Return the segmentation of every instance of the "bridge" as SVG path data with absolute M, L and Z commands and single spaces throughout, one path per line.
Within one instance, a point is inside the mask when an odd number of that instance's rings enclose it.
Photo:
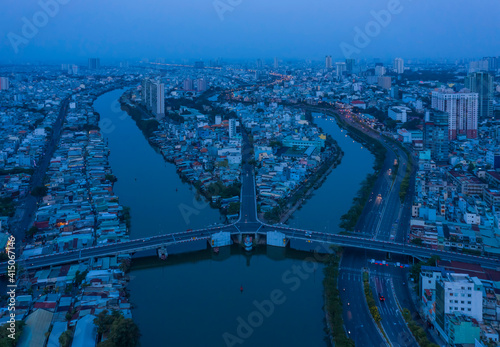
M 215 235 L 221 232 L 229 233 L 232 237 L 236 238 L 249 234 L 258 238 L 265 238 L 269 232 L 277 232 L 284 235 L 283 247 L 293 241 L 301 243 L 301 250 L 320 253 L 328 253 L 331 245 L 379 251 L 411 256 L 418 258 L 427 258 L 433 255 L 437 255 L 444 260 L 450 260 L 481 264 L 481 266 L 494 269 L 498 268 L 500 264 L 498 259 L 440 250 L 434 250 L 417 246 L 347 235 L 332 234 L 291 228 L 283 226 L 276 226 L 260 223 L 259 228 L 251 231 L 243 223 L 239 222 L 234 224 L 181 232 L 102 245 L 75 250 L 33 257 L 23 260 L 23 267 L 28 270 L 77 262 L 99 257 L 114 256 L 121 254 L 131 254 L 142 251 L 159 249 L 163 247 L 167 249 L 184 244 L 197 243 L 199 249 L 205 249 L 210 246 L 210 242 Z M 0 267 L 0 274 L 6 274 L 7 263 L 2 263 Z M 243 232 L 242 228 L 248 230 Z
M 296 229 L 281 225 L 272 225 L 261 222 L 257 216 L 255 180 L 253 166 L 244 163 L 241 177 L 242 185 L 240 201 L 241 205 L 239 220 L 229 225 L 214 226 L 196 230 L 192 230 L 95 246 L 81 249 L 38 256 L 19 260 L 26 271 L 46 267 L 78 262 L 98 257 L 115 256 L 121 254 L 132 254 L 143 251 L 165 248 L 169 254 L 171 249 L 176 253 L 205 249 L 212 245 L 212 241 L 221 232 L 232 239 L 241 241 L 243 235 L 252 235 L 258 240 L 266 239 L 266 243 L 275 246 L 282 247 L 286 246 L 309 252 L 328 253 L 331 245 L 378 251 L 411 256 L 421 259 L 436 255 L 442 259 L 481 264 L 481 266 L 496 269 L 500 266 L 499 259 L 440 250 L 435 250 L 402 243 L 348 235 L 331 234 L 309 230 Z M 279 235 L 280 243 L 270 243 L 267 237 L 271 231 L 274 238 Z M 4 262 L 0 266 L 0 275 L 6 273 L 8 263 Z

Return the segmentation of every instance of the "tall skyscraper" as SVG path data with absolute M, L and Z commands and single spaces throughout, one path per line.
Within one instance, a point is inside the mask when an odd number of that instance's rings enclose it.
M 201 93 L 207 90 L 207 82 L 205 78 L 204 77 L 202 78 L 197 79 L 197 91 Z
M 91 70 L 96 70 L 100 68 L 100 59 L 98 58 L 89 58 L 88 61 L 88 68 Z
M 149 110 L 157 117 L 161 117 L 165 115 L 165 108 L 164 95 L 165 93 L 164 84 L 148 79 L 144 79 L 142 82 L 142 101 L 145 106 Z
M 483 60 L 487 61 L 488 67 L 488 71 L 495 71 L 499 69 L 499 64 L 500 62 L 499 57 L 484 57 Z
M 459 134 L 465 134 L 469 138 L 473 139 L 477 138 L 478 120 L 478 93 L 460 92 L 457 93 L 450 89 L 440 89 L 432 92 L 432 108 L 441 111 L 448 113 L 448 131 L 450 140 L 455 140 Z
M 274 69 L 278 69 L 279 67 L 279 61 L 277 57 L 275 57 L 274 60 Z
M 230 139 L 235 137 L 236 135 L 236 119 L 232 118 L 233 119 L 229 119 L 229 137 Z
M 441 111 L 427 111 L 426 113 L 424 127 L 424 146 L 431 151 L 431 158 L 437 162 L 447 162 L 449 154 L 449 147 L 448 114 Z
M 392 86 L 391 89 L 391 93 L 390 91 L 391 98 L 395 99 L 399 99 L 399 87 L 397 86 Z
M 9 88 L 9 78 L 5 77 L 0 77 L 0 90 L 8 90 Z
M 353 73 L 355 65 L 355 59 L 345 59 L 346 68 L 346 72 L 349 74 Z
M 184 80 L 183 84 L 183 88 L 185 91 L 189 91 L 194 89 L 193 86 L 193 80 L 190 78 L 186 78 L 188 79 Z
M 263 61 L 261 59 L 257 59 L 256 64 L 257 69 L 262 69 L 263 67 Z
M 332 57 L 329 55 L 328 54 L 325 58 L 325 68 L 328 69 L 332 69 Z
M 465 79 L 465 88 L 469 89 L 471 92 L 478 93 L 478 100 L 479 104 L 478 109 L 478 116 L 480 120 L 484 120 L 486 118 L 492 117 L 493 113 L 493 76 L 486 72 L 475 72 L 469 74 Z
M 346 70 L 346 63 L 344 62 L 336 62 L 336 76 L 338 80 L 342 79 L 342 76 L 345 74 Z
M 469 62 L 469 68 L 468 72 L 471 73 L 481 71 L 488 71 L 489 69 L 489 61 L 485 59 L 482 60 Z
M 151 108 L 152 112 L 157 118 L 162 117 L 165 115 L 165 105 L 164 96 L 165 92 L 164 85 L 163 83 L 152 83 L 151 86 L 151 103 L 152 101 Z
M 395 58 L 394 61 L 394 69 L 397 74 L 400 74 L 404 73 L 404 60 L 401 58 Z
M 377 63 L 375 66 L 375 75 L 377 76 L 381 76 L 385 75 L 386 71 L 386 70 L 382 63 Z

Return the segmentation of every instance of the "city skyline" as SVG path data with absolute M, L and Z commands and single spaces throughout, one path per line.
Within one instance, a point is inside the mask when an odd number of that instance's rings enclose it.
M 497 55 L 498 47 L 493 34 L 500 29 L 500 25 L 494 16 L 500 6 L 494 1 L 480 2 L 470 9 L 466 1 L 442 2 L 433 5 L 400 0 L 374 1 L 359 0 L 356 6 L 339 3 L 333 5 L 323 0 L 308 5 L 297 1 L 288 2 L 286 7 L 279 3 L 272 3 L 216 0 L 203 2 L 193 0 L 180 3 L 159 4 L 151 0 L 140 4 L 129 1 L 121 2 L 119 7 L 113 4 L 104 4 L 93 1 L 82 3 L 58 0 L 29 1 L 23 6 L 4 5 L 0 26 L 4 34 L 0 43 L 3 52 L 1 61 L 5 63 L 30 61 L 57 62 L 70 59 L 85 60 L 89 57 L 97 56 L 104 60 L 139 59 L 146 57 L 165 57 L 169 59 L 209 59 L 217 57 L 232 59 L 251 59 L 261 57 L 285 59 L 324 59 L 324 55 L 331 55 L 335 61 L 341 58 L 368 58 L 393 59 L 397 57 L 417 59 L 468 58 Z M 440 15 L 445 11 L 450 14 L 444 18 Z M 482 29 L 479 35 L 477 29 L 480 24 Z

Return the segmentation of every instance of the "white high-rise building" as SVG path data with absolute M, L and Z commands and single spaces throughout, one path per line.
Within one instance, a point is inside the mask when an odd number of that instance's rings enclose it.
M 332 69 L 332 57 L 329 55 L 328 54 L 325 58 L 325 68 L 328 69 Z
M 346 70 L 346 63 L 344 62 L 336 62 L 336 75 L 337 79 L 341 79 L 344 74 L 345 74 Z
M 278 69 L 279 67 L 279 61 L 277 57 L 275 57 L 274 60 L 274 69 Z
M 401 58 L 395 58 L 394 61 L 394 69 L 397 74 L 400 74 L 404 73 L 404 60 Z
M 466 274 L 447 273 L 440 278 L 436 280 L 436 290 L 435 317 L 438 329 L 442 334 L 445 330 L 446 314 L 459 313 L 474 318 L 479 322 L 483 322 L 483 286 L 480 280 L 476 277 L 470 277 Z
M 0 77 L 0 90 L 8 90 L 9 88 L 9 78 L 5 77 Z
M 233 118 L 234 119 L 229 119 L 229 138 L 231 139 L 235 137 L 236 137 L 236 125 L 237 120 Z
M 207 90 L 207 80 L 203 77 L 204 78 L 199 78 L 197 81 L 197 90 L 200 94 L 201 93 Z
M 386 68 L 384 66 L 380 65 L 376 65 L 375 68 L 375 75 L 378 76 L 384 76 L 386 72 Z
M 163 117 L 165 114 L 165 105 L 164 96 L 165 92 L 164 85 L 163 83 L 152 83 L 151 88 L 151 100 L 152 104 L 151 105 L 152 113 L 157 117 Z
M 153 80 L 145 79 L 142 82 L 142 89 L 141 93 L 142 101 L 146 108 L 152 112 L 155 116 L 159 117 L 163 117 L 165 114 L 165 104 L 164 97 L 165 91 L 164 84 Z
M 443 89 L 432 92 L 432 108 L 448 113 L 449 116 L 448 121 L 449 139 L 454 140 L 458 137 L 456 136 L 465 134 L 468 138 L 473 139 L 477 138 L 478 120 L 478 93 L 471 93 L 465 90 L 457 93 L 450 89 Z

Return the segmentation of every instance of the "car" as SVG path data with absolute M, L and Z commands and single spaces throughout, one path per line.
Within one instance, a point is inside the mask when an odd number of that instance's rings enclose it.
M 306 237 L 311 237 L 312 234 L 310 233 L 312 232 L 306 231 L 305 234 Z
M 381 302 L 385 301 L 385 297 L 381 294 L 379 292 L 379 299 Z

